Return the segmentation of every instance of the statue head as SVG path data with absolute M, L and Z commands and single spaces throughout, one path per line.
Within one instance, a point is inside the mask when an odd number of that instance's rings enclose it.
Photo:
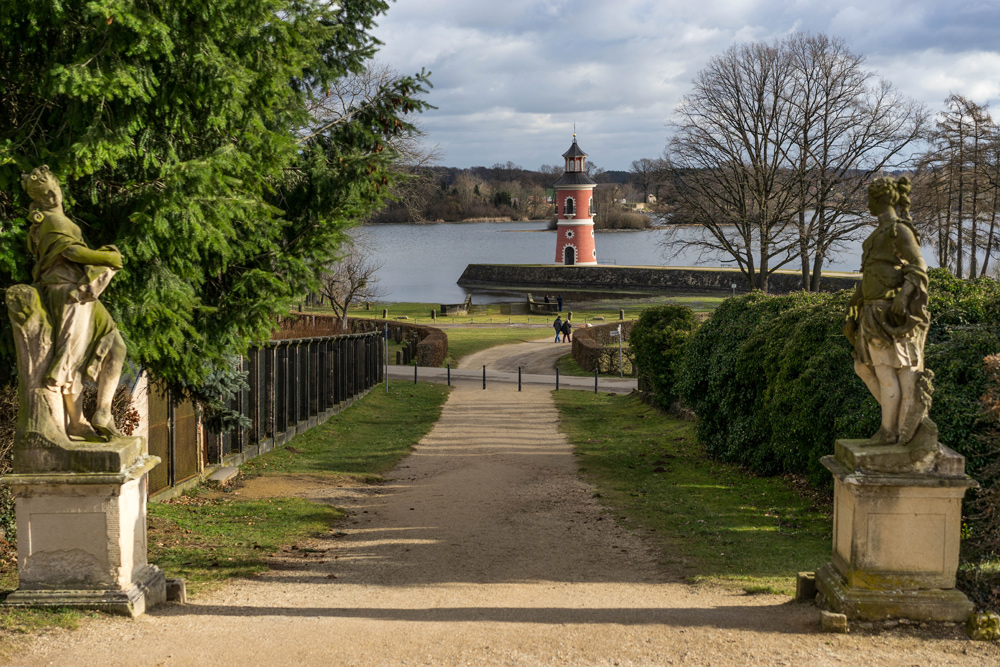
M 34 169 L 29 173 L 21 173 L 21 185 L 31 198 L 37 208 L 49 209 L 54 208 L 62 204 L 62 193 L 58 181 L 49 169 L 48 165 L 44 165 Z
M 870 212 L 877 217 L 891 209 L 895 212 L 894 208 L 900 201 L 900 194 L 899 185 L 896 179 L 891 177 L 880 177 L 871 182 L 868 187 L 868 204 Z M 909 179 L 905 179 L 906 187 L 905 193 L 909 193 Z M 907 195 L 906 200 L 908 209 L 909 199 Z

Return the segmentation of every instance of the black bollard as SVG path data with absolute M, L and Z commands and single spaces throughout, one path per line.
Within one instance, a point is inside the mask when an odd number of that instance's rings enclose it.
M 595 393 L 598 393 L 598 380 L 599 368 L 595 368 Z
M 520 366 L 518 368 L 518 391 L 520 392 L 522 388 L 522 370 Z
M 482 387 L 484 391 L 486 388 L 486 367 L 487 366 L 483 365 L 483 385 Z
M 414 362 L 414 383 L 417 384 L 417 371 L 418 365 L 417 367 L 417 362 Z
M 450 364 L 451 363 L 447 364 L 447 385 L 450 386 Z
M 556 381 L 555 390 L 558 391 L 559 389 L 559 370 L 560 369 L 556 368 Z

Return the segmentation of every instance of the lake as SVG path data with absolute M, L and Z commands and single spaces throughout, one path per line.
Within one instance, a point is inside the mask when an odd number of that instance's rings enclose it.
M 377 276 L 386 301 L 461 303 L 469 292 L 455 284 L 467 265 L 472 263 L 527 264 L 548 264 L 554 261 L 556 237 L 544 222 L 493 223 L 378 224 L 364 226 L 360 231 L 368 236 L 382 266 Z M 596 239 L 599 262 L 603 264 L 681 266 L 723 266 L 718 258 L 702 257 L 691 251 L 666 259 L 661 243 L 665 233 L 661 228 L 639 231 L 597 231 Z M 824 269 L 832 271 L 856 271 L 860 268 L 861 241 L 850 245 L 836 257 L 828 260 Z M 475 293 L 478 304 L 503 300 L 503 296 Z M 679 234 L 698 234 L 698 228 L 678 227 Z M 924 254 L 929 265 L 934 265 L 934 253 L 925 247 Z M 798 262 L 784 267 L 797 270 Z

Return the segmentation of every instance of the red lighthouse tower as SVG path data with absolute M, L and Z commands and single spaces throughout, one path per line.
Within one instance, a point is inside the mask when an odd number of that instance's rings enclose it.
M 597 184 L 585 173 L 585 163 L 587 155 L 579 147 L 574 133 L 572 146 L 563 156 L 565 160 L 565 174 L 555 183 L 557 216 L 557 243 L 555 263 L 567 265 L 596 265 L 597 261 L 593 217 L 594 206 L 592 193 Z

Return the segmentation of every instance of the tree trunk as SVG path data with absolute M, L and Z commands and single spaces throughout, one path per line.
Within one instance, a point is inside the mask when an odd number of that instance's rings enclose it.
M 979 277 L 985 277 L 987 272 L 990 256 L 993 248 L 998 208 L 998 190 L 1000 190 L 1000 186 L 995 185 L 993 189 L 993 196 L 991 217 L 988 237 L 984 259 Z

